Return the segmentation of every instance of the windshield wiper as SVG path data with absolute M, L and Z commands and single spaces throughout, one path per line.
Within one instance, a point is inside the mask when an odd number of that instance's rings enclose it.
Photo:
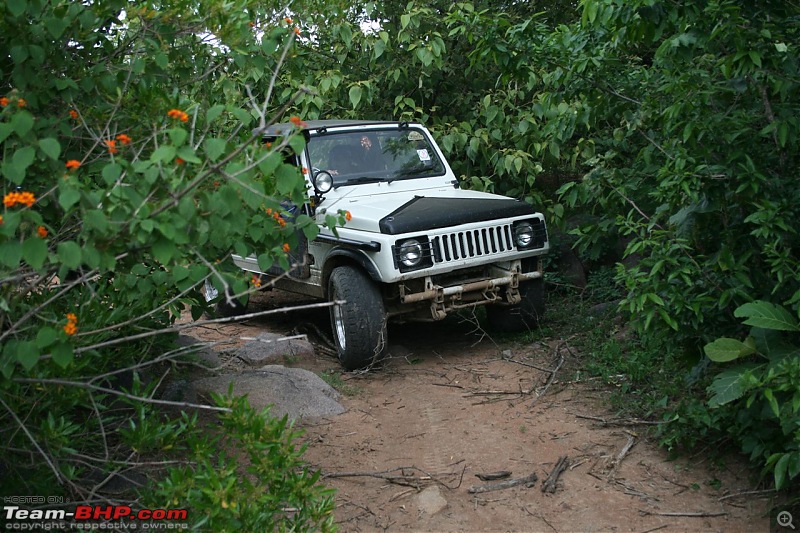
M 417 169 L 415 170 L 410 170 L 402 171 L 398 172 L 395 176 L 386 181 L 388 185 L 395 181 L 399 180 L 420 178 L 429 176 L 425 171 L 428 169 Z
M 384 181 L 384 178 L 371 176 L 362 176 L 358 177 L 350 178 L 343 182 L 337 183 L 334 186 L 334 190 L 342 186 L 360 184 L 381 182 Z

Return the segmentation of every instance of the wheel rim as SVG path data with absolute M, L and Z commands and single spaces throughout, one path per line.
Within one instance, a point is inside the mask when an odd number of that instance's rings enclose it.
M 339 347 L 344 351 L 346 348 L 346 337 L 343 313 L 340 305 L 333 305 L 332 312 L 333 316 L 334 328 L 336 334 Z M 338 300 L 338 294 L 334 293 L 333 300 Z

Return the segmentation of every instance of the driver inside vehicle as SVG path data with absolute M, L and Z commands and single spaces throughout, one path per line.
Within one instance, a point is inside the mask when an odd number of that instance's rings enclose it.
M 384 170 L 385 166 L 382 162 L 383 158 L 379 144 L 370 135 L 362 134 L 358 144 L 352 143 L 335 145 L 331 148 L 328 158 L 328 171 L 332 176 L 347 175 Z

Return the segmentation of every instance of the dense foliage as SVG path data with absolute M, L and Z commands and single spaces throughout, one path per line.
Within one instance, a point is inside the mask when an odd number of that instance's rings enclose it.
M 206 306 L 198 290 L 208 278 L 231 299 L 252 289 L 242 273 L 228 273 L 222 262 L 233 250 L 245 254 L 256 251 L 264 269 L 276 262 L 288 267 L 287 256 L 301 230 L 312 238 L 318 230 L 309 218 L 283 216 L 280 200 L 305 194 L 299 170 L 283 163 L 283 148 L 303 149 L 303 138 L 290 134 L 274 145 L 262 145 L 252 129 L 288 116 L 273 94 L 271 82 L 299 32 L 285 15 L 247 1 L 130 2 L 114 0 L 88 2 L 11 0 L 0 5 L 0 142 L 4 207 L 0 224 L 0 447 L 0 475 L 3 494 L 65 495 L 72 501 L 125 501 L 132 493 L 117 494 L 107 485 L 179 462 L 181 453 L 201 453 L 193 443 L 204 442 L 202 423 L 188 416 L 174 420 L 153 408 L 161 393 L 159 386 L 187 351 L 173 348 L 177 320 L 188 306 L 196 319 Z M 309 523 L 327 527 L 333 506 L 291 444 L 293 434 L 278 422 L 239 404 L 216 408 L 232 439 L 274 447 L 274 453 L 251 463 L 254 486 L 228 484 L 238 473 L 234 462 L 221 463 L 193 457 L 168 480 L 190 469 L 206 499 L 186 496 L 200 506 L 191 520 L 205 519 L 204 505 L 215 511 L 210 522 L 288 528 Z M 304 509 L 292 517 L 275 511 L 294 506 Z M 154 498 L 149 503 L 163 507 L 171 502 Z M 172 495 L 167 486 L 154 494 Z M 217 510 L 220 500 L 234 503 Z
M 185 304 L 198 304 L 197 285 L 209 275 L 219 287 L 246 293 L 248 280 L 224 272 L 214 261 L 231 253 L 258 250 L 263 265 L 285 260 L 284 249 L 294 246 L 294 228 L 263 211 L 281 209 L 273 197 L 299 195 L 297 173 L 281 163 L 280 146 L 260 147 L 249 131 L 288 112 L 302 118 L 419 119 L 431 127 L 465 186 L 517 196 L 546 210 L 550 223 L 571 230 L 587 263 L 617 262 L 614 249 L 626 248 L 615 277 L 626 293 L 620 307 L 637 327 L 650 358 L 660 358 L 659 343 L 684 354 L 687 400 L 671 409 L 668 443 L 690 443 L 692 435 L 728 434 L 783 484 L 798 474 L 797 458 L 781 459 L 796 448 L 798 403 L 789 395 L 760 393 L 717 401 L 720 375 L 745 391 L 798 390 L 800 379 L 795 371 L 717 368 L 701 348 L 718 337 L 740 338 L 744 333 L 734 310 L 755 301 L 773 302 L 795 318 L 800 304 L 798 140 L 800 11 L 792 2 L 617 0 L 447 3 L 390 0 L 366 4 L 337 0 L 297 0 L 286 9 L 245 1 L 43 3 L 36 0 L 10 0 L 0 7 L 0 136 L 5 203 L 0 236 L 3 396 L 4 419 L 13 427 L 10 448 L 22 473 L 42 454 L 50 458 L 41 484 L 88 475 L 65 442 L 68 434 L 99 443 L 105 436 L 98 413 L 111 401 L 93 389 L 119 370 L 137 366 L 167 349 L 150 332 L 169 326 Z M 780 431 L 760 434 L 771 412 Z M 781 342 L 798 344 L 796 331 L 781 330 Z M 77 424 L 74 412 L 90 413 L 90 424 Z M 796 367 L 797 352 L 788 352 L 784 369 Z M 298 229 L 314 234 L 309 220 L 297 219 Z M 130 444 L 117 436 L 113 448 L 125 451 Z M 84 384 L 66 389 L 49 378 Z M 285 140 L 299 149 L 303 140 L 290 137 Z

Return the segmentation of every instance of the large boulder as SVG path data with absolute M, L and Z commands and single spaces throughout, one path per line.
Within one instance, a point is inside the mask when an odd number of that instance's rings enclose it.
M 293 338 L 289 339 L 285 336 L 272 333 L 264 332 L 235 351 L 234 355 L 250 366 L 262 366 L 267 363 L 290 361 L 295 359 L 313 357 L 315 353 L 314 348 L 307 339 Z
M 269 405 L 273 406 L 270 411 L 273 416 L 281 417 L 287 415 L 292 419 L 310 418 L 337 415 L 345 411 L 344 407 L 337 401 L 340 396 L 338 392 L 325 382 L 317 375 L 305 369 L 284 367 L 279 365 L 268 365 L 256 371 L 247 371 L 235 374 L 229 374 L 202 379 L 189 384 L 185 401 L 192 402 L 209 402 L 211 393 L 227 394 L 230 385 L 233 384 L 233 394 L 237 396 L 246 395 L 251 406 L 259 410 Z

